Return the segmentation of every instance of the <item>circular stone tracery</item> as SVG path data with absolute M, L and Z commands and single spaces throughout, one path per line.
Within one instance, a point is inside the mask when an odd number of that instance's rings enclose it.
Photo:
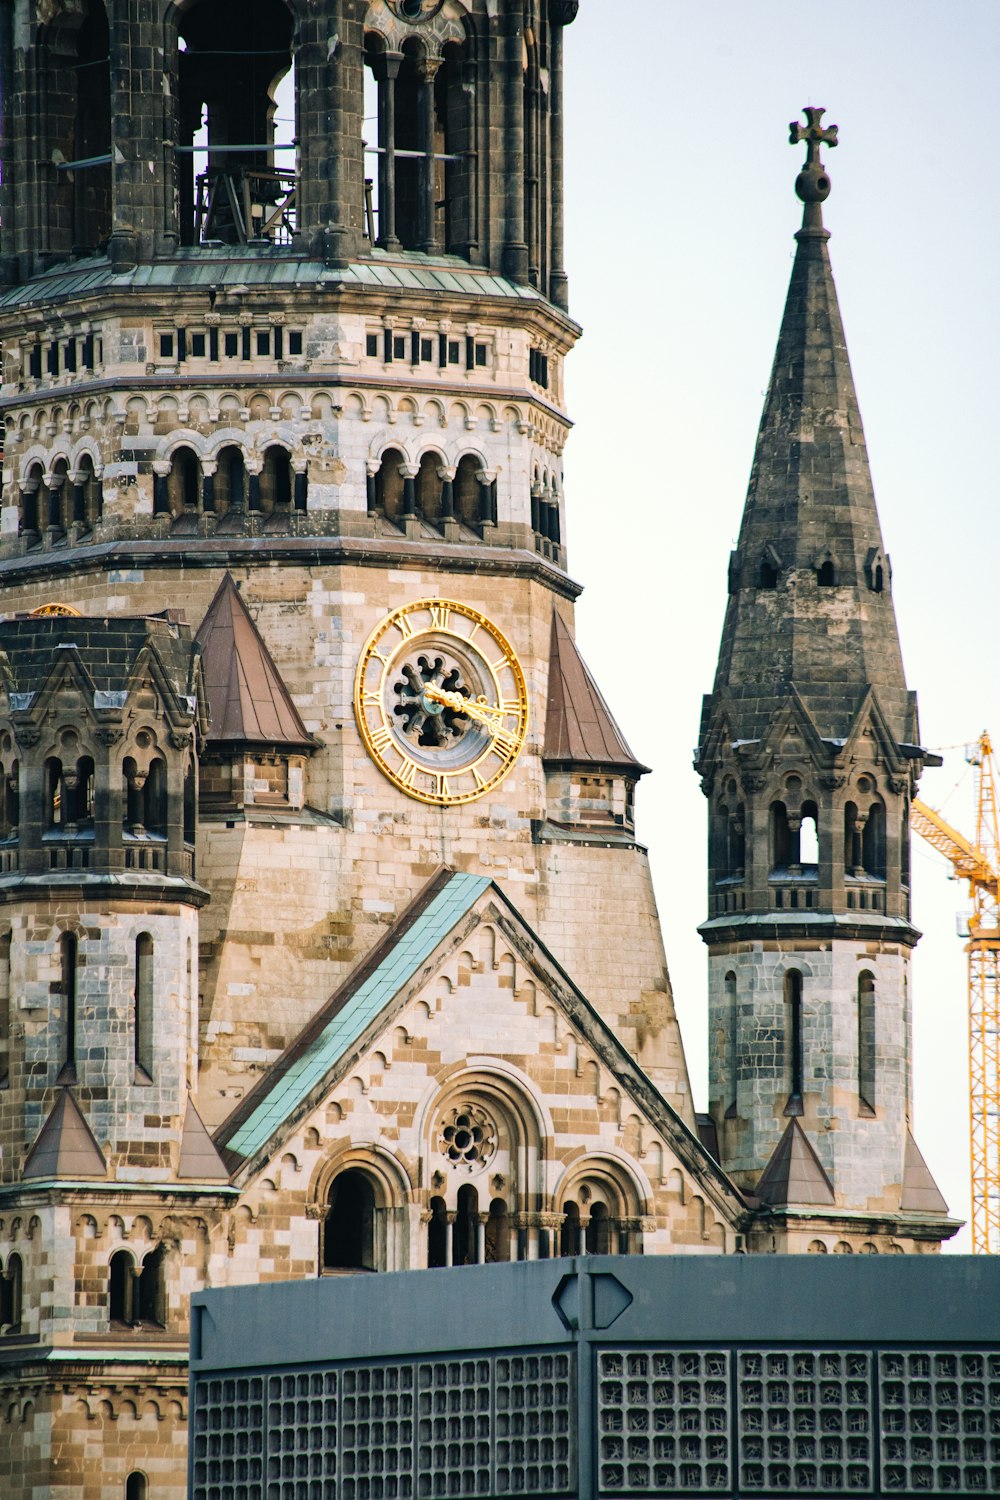
M 465 1167 L 471 1171 L 480 1169 L 491 1161 L 497 1150 L 496 1128 L 489 1116 L 480 1106 L 465 1101 L 448 1112 L 440 1124 L 439 1149 L 453 1167 Z

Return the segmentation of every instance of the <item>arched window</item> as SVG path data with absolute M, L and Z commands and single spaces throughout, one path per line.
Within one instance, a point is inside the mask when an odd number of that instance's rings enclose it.
M 155 758 L 150 763 L 142 789 L 143 799 L 142 821 L 147 832 L 166 837 L 167 829 L 167 798 L 166 767 L 163 759 Z
M 50 829 L 62 828 L 66 820 L 65 796 L 63 785 L 63 771 L 61 759 L 50 757 L 45 761 L 43 774 L 44 780 L 44 813 L 46 826 Z
M 5 1269 L 0 1265 L 0 1332 L 15 1334 L 19 1332 L 22 1318 L 23 1267 L 20 1256 L 13 1252 L 8 1258 Z
M 475 1264 L 478 1259 L 478 1195 L 476 1189 L 469 1184 L 465 1184 L 457 1191 L 457 1209 L 453 1230 L 453 1249 L 452 1262 L 454 1266 Z
M 58 258 L 99 252 L 111 233 L 111 123 L 108 19 L 102 0 L 87 0 L 50 28 L 47 51 L 50 64 L 46 81 L 44 120 L 47 138 L 39 143 L 38 152 L 46 161 L 64 161 L 68 168 L 54 173 L 48 215 L 49 250 Z
M 93 460 L 90 454 L 84 454 L 80 460 L 79 467 L 75 477 L 73 492 L 73 523 L 89 529 L 93 528 L 103 513 L 103 487 L 95 472 Z
M 30 546 L 40 542 L 40 498 L 42 483 L 42 470 L 40 465 L 36 464 L 30 470 L 21 485 L 20 526 L 21 535 Z
M 845 803 L 844 814 L 844 866 L 846 875 L 859 876 L 863 873 L 862 864 L 862 825 L 859 820 L 858 809 L 853 800 Z
M 0 1087 L 4 1086 L 8 1080 L 10 1063 L 11 993 L 11 966 L 12 934 L 8 932 L 0 936 Z
M 171 455 L 171 467 L 167 482 L 168 509 L 175 518 L 186 512 L 197 513 L 201 508 L 201 470 L 198 456 L 191 447 L 182 446 L 175 449 Z
M 876 1040 L 875 981 L 873 973 L 866 970 L 859 974 L 857 992 L 858 1050 L 858 1088 L 859 1113 L 874 1117 L 876 1098 Z
M 442 516 L 442 494 L 443 484 L 440 474 L 443 461 L 439 454 L 427 452 L 422 455 L 415 483 L 416 513 L 425 520 L 438 524 Z
M 835 565 L 832 559 L 826 558 L 818 567 L 816 572 L 817 586 L 822 587 L 835 587 L 837 582 Z
M 473 528 L 478 525 L 480 513 L 480 482 L 477 477 L 482 468 L 482 462 L 476 455 L 466 454 L 461 457 L 457 466 L 454 484 L 454 505 L 456 517 L 467 527 Z
M 135 1291 L 137 1279 L 134 1259 L 127 1250 L 119 1250 L 112 1255 L 109 1264 L 109 1287 L 108 1312 L 111 1325 L 133 1326 L 136 1320 L 136 1302 Z
M 4 778 L 2 791 L 3 801 L 3 825 L 4 837 L 13 838 L 18 837 L 20 800 L 19 795 L 20 776 L 19 763 L 15 759 Z
M 586 1246 L 588 1254 L 608 1255 L 612 1253 L 611 1222 L 606 1204 L 595 1201 L 591 1206 L 590 1218 L 586 1231 Z
M 148 1082 L 152 1080 L 153 1072 L 154 1004 L 154 947 L 152 937 L 146 932 L 137 937 L 135 946 L 133 1031 L 134 1035 L 134 1059 L 137 1081 Z
M 758 588 L 764 590 L 775 590 L 778 582 L 778 570 L 770 557 L 766 556 L 760 562 L 758 580 Z
M 378 471 L 375 478 L 376 509 L 389 520 L 397 521 L 402 517 L 404 482 L 402 468 L 405 462 L 403 454 L 396 449 L 390 448 L 383 453 Z
M 66 459 L 59 459 L 55 464 L 49 478 L 47 504 L 47 525 L 53 532 L 63 532 L 69 525 L 72 509 Z
M 875 802 L 869 809 L 862 836 L 862 865 L 866 874 L 878 879 L 884 879 L 886 871 L 885 809 L 881 802 Z
M 124 1500 L 147 1500 L 148 1492 L 147 1477 L 139 1471 L 134 1471 L 128 1475 L 126 1480 Z
M 79 757 L 75 766 L 63 770 L 60 813 L 63 826 L 68 828 L 92 825 L 94 816 L 94 798 L 95 776 L 94 761 L 90 756 Z
M 65 931 L 59 939 L 60 991 L 63 1012 L 62 1023 L 62 1052 L 60 1078 L 67 1082 L 75 1078 L 77 1054 L 77 937 L 73 934 Z
M 818 810 L 816 802 L 808 801 L 803 804 L 801 812 L 801 821 L 798 837 L 799 841 L 798 862 L 802 867 L 815 870 L 819 863 Z
M 323 1270 L 375 1270 L 375 1196 L 373 1187 L 366 1175 L 355 1167 L 338 1174 L 331 1185 L 328 1202 L 329 1206 L 323 1232 Z
M 293 480 L 289 453 L 283 446 L 272 444 L 265 450 L 263 467 L 260 478 L 260 510 L 266 514 L 280 512 L 286 515 L 291 511 L 293 495 Z
M 178 152 L 178 179 L 181 208 L 181 243 L 186 244 L 221 240 L 232 245 L 260 239 L 287 241 L 294 226 L 294 206 L 290 199 L 296 180 L 296 152 L 288 148 L 297 136 L 292 116 L 298 102 L 278 108 L 278 85 L 293 69 L 291 12 L 282 0 L 198 0 L 182 13 L 179 24 L 178 144 L 188 149 Z M 280 90 L 282 99 L 295 100 L 295 81 Z M 233 46 L 236 37 L 245 38 L 245 45 Z
M 427 1263 L 429 1268 L 445 1267 L 448 1263 L 448 1239 L 449 1227 L 445 1201 L 440 1197 L 433 1197 L 430 1203 L 430 1218 L 428 1224 L 428 1254 Z
M 166 1302 L 164 1272 L 165 1248 L 159 1244 L 145 1256 L 137 1283 L 135 1311 L 138 1315 L 138 1321 L 143 1324 L 164 1327 L 166 1322 Z
M 219 451 L 215 481 L 215 509 L 220 515 L 229 512 L 241 512 L 245 510 L 246 500 L 246 472 L 242 449 L 230 443 Z
M 803 1089 L 802 1010 L 802 973 L 795 968 L 785 972 L 783 987 L 784 991 L 786 1078 L 790 1104 L 801 1101 Z
M 581 1251 L 581 1227 L 579 1205 L 574 1201 L 570 1200 L 563 1204 L 563 1222 L 560 1233 L 560 1256 L 565 1257 L 578 1255 Z
M 772 804 L 770 808 L 772 869 L 786 869 L 799 862 L 799 829 L 797 821 L 793 824 L 789 817 L 785 803 L 780 801 Z
M 497 1198 L 490 1202 L 489 1215 L 485 1228 L 485 1262 L 490 1263 L 509 1261 L 511 1248 L 510 1221 L 506 1200 Z

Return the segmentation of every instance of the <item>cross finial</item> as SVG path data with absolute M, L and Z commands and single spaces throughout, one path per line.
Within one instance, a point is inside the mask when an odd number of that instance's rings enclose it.
M 821 144 L 826 144 L 833 148 L 838 144 L 838 125 L 823 127 L 820 123 L 826 107 L 814 107 L 806 106 L 803 111 L 807 118 L 807 124 L 803 126 L 799 121 L 790 122 L 790 143 L 794 145 L 804 140 L 807 144 L 807 166 L 821 166 L 819 158 L 819 149 Z
M 834 125 L 824 127 L 821 123 L 825 108 L 808 106 L 804 108 L 807 123 L 804 125 L 797 121 L 790 122 L 790 143 L 794 145 L 804 141 L 807 145 L 807 158 L 796 180 L 796 193 L 806 206 L 803 225 L 803 230 L 821 230 L 822 223 L 819 205 L 829 196 L 831 186 L 830 179 L 820 158 L 820 146 L 825 144 L 832 148 L 838 144 L 838 127 Z

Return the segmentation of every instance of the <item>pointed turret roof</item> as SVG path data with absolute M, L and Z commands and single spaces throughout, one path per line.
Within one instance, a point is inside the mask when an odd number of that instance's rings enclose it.
M 182 1180 L 208 1182 L 228 1182 L 230 1174 L 221 1159 L 203 1122 L 193 1102 L 189 1098 L 183 1124 L 177 1172 L 177 1177 Z
M 277 747 L 311 749 L 315 743 L 304 727 L 297 709 L 230 573 L 226 573 L 198 631 L 197 638 L 203 648 L 203 675 L 210 713 L 209 743 L 268 745 Z
M 903 1211 L 946 1215 L 948 1207 L 911 1133 L 907 1131 L 902 1189 L 900 1206 Z
M 871 686 L 897 742 L 916 739 L 914 699 L 907 691 L 862 424 L 820 210 L 831 186 L 819 155 L 820 143 L 836 145 L 836 127 L 822 128 L 819 109 L 807 109 L 808 126 L 792 125 L 792 139 L 808 141 L 809 158 L 795 185 L 805 207 L 773 367 L 762 416 L 737 549 L 730 566 L 730 592 L 712 703 L 726 702 L 732 739 L 756 739 L 778 703 L 793 684 L 822 738 L 844 738 L 862 693 Z
M 62 1087 L 58 1092 L 54 1104 L 25 1160 L 21 1175 L 24 1179 L 65 1180 L 104 1179 L 107 1174 L 105 1158 L 70 1088 Z
M 756 1196 L 760 1201 L 773 1207 L 813 1205 L 834 1205 L 835 1199 L 832 1185 L 826 1172 L 797 1120 L 793 1116 L 779 1141 L 758 1182 Z
M 637 760 L 627 744 L 561 616 L 555 611 L 552 617 L 547 709 L 543 755 L 543 762 L 554 765 L 591 765 L 624 770 L 634 776 L 646 774 L 649 769 Z

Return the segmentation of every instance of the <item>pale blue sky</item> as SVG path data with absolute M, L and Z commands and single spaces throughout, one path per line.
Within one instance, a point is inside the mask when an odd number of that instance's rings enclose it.
M 575 429 L 566 456 L 570 570 L 587 588 L 577 614 L 580 644 L 637 755 L 656 769 L 639 790 L 640 834 L 651 848 L 670 965 L 698 1103 L 704 1102 L 705 956 L 694 929 L 705 916 L 705 804 L 691 767 L 702 694 L 711 687 L 724 606 L 727 557 L 736 535 L 800 217 L 792 185 L 804 150 L 787 145 L 787 125 L 806 103 L 826 106 L 841 142 L 826 158 L 834 187 L 824 215 L 871 460 L 909 684 L 919 691 L 924 744 L 941 747 L 973 739 L 984 726 L 1000 741 L 997 600 L 1000 556 L 995 445 L 998 372 L 996 81 L 1000 73 L 1000 3 L 990 0 L 845 0 L 826 8 L 781 0 L 716 0 L 710 7 L 667 0 L 585 0 L 567 34 L 567 257 L 573 314 L 586 330 L 569 364 L 568 391 Z M 954 926 L 965 896 L 939 856 L 914 840 L 915 918 L 926 934 L 915 961 L 917 1138 L 955 1213 L 968 1215 L 965 959 Z M 972 816 L 963 754 L 950 751 L 944 769 L 925 775 L 921 794 L 965 827 Z

